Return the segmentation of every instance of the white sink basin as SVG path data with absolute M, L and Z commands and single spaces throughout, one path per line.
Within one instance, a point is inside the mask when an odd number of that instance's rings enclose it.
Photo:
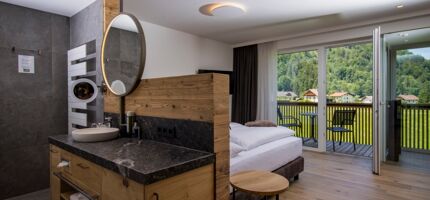
M 113 128 L 101 127 L 99 128 L 91 128 L 79 129 L 72 131 L 72 137 L 75 141 L 82 142 L 97 142 L 109 140 L 113 139 L 117 137 L 118 137 L 119 129 L 117 128 Z

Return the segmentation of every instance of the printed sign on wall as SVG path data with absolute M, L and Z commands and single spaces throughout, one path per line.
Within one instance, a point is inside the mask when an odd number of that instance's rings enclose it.
M 22 55 L 18 55 L 18 72 L 21 73 L 33 73 L 34 75 L 34 56 Z

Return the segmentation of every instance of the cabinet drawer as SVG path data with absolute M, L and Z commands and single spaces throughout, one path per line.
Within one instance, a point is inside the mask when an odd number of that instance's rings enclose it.
M 101 192 L 102 174 L 102 168 L 97 165 L 90 162 L 78 156 L 73 155 L 71 161 L 71 174 L 73 178 L 74 179 L 78 181 L 82 184 L 91 189 L 99 193 Z
M 60 149 L 60 162 L 63 161 L 67 161 L 69 162 L 69 166 L 67 166 L 57 169 L 60 171 L 65 173 L 66 174 L 70 175 L 71 173 L 71 165 L 73 156 L 74 155 L 64 150 Z
M 50 145 L 50 166 L 51 172 L 58 172 L 59 170 L 59 168 L 57 166 L 58 164 L 61 160 L 61 149 L 53 145 Z
M 102 200 L 144 200 L 144 187 L 142 184 L 135 182 L 131 180 L 124 179 L 124 177 L 115 172 L 113 172 L 105 168 L 103 171 L 104 177 L 103 175 L 102 190 Z
M 210 200 L 214 200 L 214 178 L 213 165 L 208 165 L 173 177 L 145 186 L 145 200 L 203 200 L 201 199 Z

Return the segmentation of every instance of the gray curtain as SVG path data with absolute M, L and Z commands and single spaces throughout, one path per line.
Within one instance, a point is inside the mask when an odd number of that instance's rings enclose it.
M 257 107 L 257 100 L 258 66 L 258 49 L 257 45 L 251 45 L 249 46 L 234 48 L 233 78 L 234 82 L 233 90 L 232 109 L 232 121 L 239 123 L 245 123 L 249 121 L 253 121 L 256 119 Z
M 276 46 L 274 42 L 264 43 L 258 44 L 258 84 L 257 111 L 257 115 L 256 119 L 261 120 L 268 120 L 276 123 L 277 117 L 277 78 L 277 53 Z

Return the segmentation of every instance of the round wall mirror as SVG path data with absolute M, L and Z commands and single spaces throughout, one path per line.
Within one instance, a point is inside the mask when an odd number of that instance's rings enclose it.
M 121 13 L 112 20 L 107 29 L 103 41 L 102 46 L 101 61 L 103 77 L 106 85 L 112 93 L 118 96 L 125 96 L 131 93 L 139 84 L 144 70 L 146 55 L 146 47 L 144 34 L 141 25 L 135 16 L 125 13 Z

